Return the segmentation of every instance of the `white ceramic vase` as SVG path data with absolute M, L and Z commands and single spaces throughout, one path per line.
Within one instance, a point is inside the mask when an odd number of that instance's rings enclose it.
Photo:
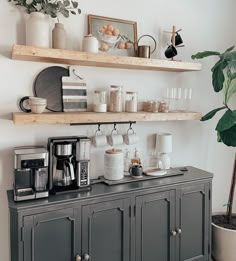
M 61 23 L 55 23 L 55 26 L 52 32 L 52 47 L 58 49 L 66 49 L 66 33 L 64 27 L 65 26 Z
M 236 231 L 234 230 L 226 229 L 212 223 L 212 255 L 216 261 L 235 261 L 236 259 Z M 219 214 L 223 214 L 221 213 L 216 213 Z
M 30 13 L 29 17 L 26 22 L 26 45 L 49 48 L 50 44 L 49 22 L 48 16 L 42 13 L 38 12 L 33 12 L 31 13 Z

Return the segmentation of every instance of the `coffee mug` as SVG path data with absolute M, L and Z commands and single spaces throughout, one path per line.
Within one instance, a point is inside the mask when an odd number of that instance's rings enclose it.
M 103 135 L 101 131 L 96 131 L 95 136 L 92 138 L 92 142 L 95 147 L 105 147 L 107 144 L 107 139 L 106 135 Z
M 141 165 L 133 165 L 135 166 L 131 166 L 129 170 L 130 174 L 134 177 L 142 177 L 143 173 L 143 169 Z
M 113 131 L 112 129 L 111 135 L 108 136 L 108 141 L 111 146 L 114 146 L 123 144 L 123 136 L 121 135 L 114 129 Z
M 175 45 L 177 46 L 183 43 L 182 37 L 180 36 L 181 35 L 176 32 L 175 41 Z M 172 41 L 172 40 L 171 39 L 171 41 Z
M 22 111 L 28 113 L 32 112 L 35 113 L 42 113 L 45 109 L 47 104 L 47 100 L 43 98 L 27 96 L 21 98 L 19 102 L 19 106 Z M 27 102 L 29 107 L 29 109 L 26 108 L 24 104 Z
M 177 55 L 177 51 L 175 47 L 172 45 L 168 46 L 168 47 L 165 52 L 165 56 L 168 58 L 172 58 Z
M 139 139 L 139 138 L 135 132 L 134 133 L 133 129 L 128 129 L 127 134 L 123 136 L 124 142 L 126 145 L 130 145 L 138 143 Z

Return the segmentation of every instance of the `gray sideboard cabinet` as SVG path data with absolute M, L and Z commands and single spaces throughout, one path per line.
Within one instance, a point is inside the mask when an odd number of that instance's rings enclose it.
M 141 181 L 121 185 L 109 186 L 102 184 L 95 184 L 90 192 L 73 193 L 51 196 L 47 199 L 42 199 L 15 203 L 13 199 L 12 191 L 8 191 L 8 197 L 10 212 L 11 249 L 11 261 L 111 261 L 188 261 L 192 260 L 203 261 L 210 261 L 211 248 L 210 241 L 211 203 L 211 190 L 212 174 L 189 166 L 184 175 Z

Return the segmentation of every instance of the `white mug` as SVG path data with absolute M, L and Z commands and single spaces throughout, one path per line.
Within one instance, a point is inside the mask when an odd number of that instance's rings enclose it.
M 105 147 L 107 144 L 107 137 L 100 132 L 101 131 L 96 131 L 95 136 L 92 138 L 92 142 L 95 147 Z
M 108 136 L 108 141 L 111 146 L 122 145 L 123 143 L 123 136 L 117 132 L 118 133 L 114 134 L 114 130 L 110 133 L 112 134 Z
M 126 145 L 130 145 L 138 143 L 139 139 L 139 138 L 136 133 L 128 133 L 122 137 L 124 137 L 124 142 Z

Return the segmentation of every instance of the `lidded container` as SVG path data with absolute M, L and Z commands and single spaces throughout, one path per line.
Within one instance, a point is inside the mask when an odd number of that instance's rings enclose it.
M 122 112 L 123 103 L 122 100 L 123 100 L 122 95 L 122 86 L 118 85 L 111 85 L 110 88 L 110 97 L 109 108 L 110 112 Z
M 126 92 L 125 103 L 125 111 L 128 112 L 137 112 L 137 104 L 138 106 L 137 99 L 137 92 Z
M 94 112 L 106 112 L 107 110 L 107 94 L 105 90 L 95 90 L 94 93 L 94 104 L 93 106 Z
M 85 52 L 98 53 L 98 46 L 99 44 L 97 38 L 91 34 L 84 36 L 83 43 L 83 51 Z
M 104 177 L 109 180 L 119 180 L 123 178 L 124 176 L 124 166 L 123 162 L 124 160 L 123 151 L 119 149 L 114 149 L 113 147 L 113 149 L 105 151 L 104 160 Z

